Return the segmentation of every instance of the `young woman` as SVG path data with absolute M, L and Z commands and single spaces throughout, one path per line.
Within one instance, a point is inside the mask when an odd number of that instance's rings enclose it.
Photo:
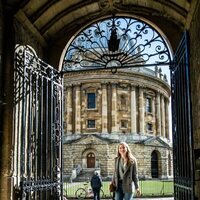
M 135 187 L 137 197 L 138 196 L 140 196 L 139 182 L 137 172 L 137 163 L 136 159 L 132 154 L 130 149 L 127 143 L 123 142 L 121 142 L 118 147 L 118 151 L 117 156 L 115 159 L 115 169 L 112 182 L 116 187 L 115 196 L 115 200 L 131 200 L 133 195 L 134 190 L 133 187 L 133 182 Z

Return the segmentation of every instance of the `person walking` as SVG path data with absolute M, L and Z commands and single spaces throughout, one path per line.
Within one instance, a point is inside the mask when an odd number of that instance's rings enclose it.
M 118 149 L 117 156 L 115 159 L 115 169 L 113 174 L 112 183 L 116 188 L 115 193 L 115 200 L 131 200 L 133 197 L 133 193 L 134 191 L 133 186 L 133 182 L 134 184 L 136 193 L 136 197 L 141 195 L 139 187 L 139 181 L 137 171 L 137 161 L 136 159 L 131 152 L 130 148 L 127 143 L 123 142 L 122 142 L 118 145 Z
M 91 185 L 93 192 L 94 196 L 94 200 L 100 200 L 100 190 L 102 186 L 102 180 L 99 174 L 97 173 L 99 172 L 95 172 L 91 179 Z

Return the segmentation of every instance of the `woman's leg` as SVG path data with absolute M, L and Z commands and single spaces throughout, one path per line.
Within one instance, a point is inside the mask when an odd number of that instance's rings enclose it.
M 123 200 L 124 195 L 122 191 L 116 191 L 115 194 L 115 200 Z
M 124 196 L 124 195 L 122 187 L 122 182 L 119 182 L 118 185 L 118 187 L 116 191 L 115 192 L 115 200 L 123 200 Z
M 132 200 L 133 194 L 131 193 L 125 193 L 124 196 L 124 200 Z

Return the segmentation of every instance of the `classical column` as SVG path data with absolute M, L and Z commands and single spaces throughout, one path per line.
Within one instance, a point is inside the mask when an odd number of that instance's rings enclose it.
M 111 127 L 111 131 L 112 133 L 116 133 L 117 131 L 117 85 L 116 83 L 112 83 L 112 99 L 111 110 L 112 108 L 111 112 L 112 122 Z
M 144 134 L 144 101 L 143 88 L 141 87 L 139 87 L 139 132 L 140 134 Z
M 161 93 L 157 92 L 156 97 L 156 125 L 157 129 L 156 127 L 157 136 L 160 136 L 161 134 L 161 123 L 160 108 L 160 94 Z
M 164 95 L 161 95 L 161 133 L 162 137 L 166 138 L 164 137 L 166 137 L 165 134 L 165 106 L 164 99 Z
M 154 126 L 153 124 L 154 128 L 153 134 L 156 135 L 155 126 L 156 122 L 155 124 L 156 119 L 155 114 L 155 97 L 152 97 L 152 110 L 153 118 L 153 122 Z
M 67 92 L 65 102 L 65 108 L 66 124 L 66 132 L 67 134 L 71 134 L 72 132 L 72 125 L 73 127 L 72 123 L 73 119 L 72 121 L 72 85 L 67 85 Z
M 107 133 L 108 131 L 108 114 L 107 99 L 107 83 L 102 83 L 102 133 Z
M 131 85 L 131 133 L 135 133 L 137 132 L 137 128 L 136 123 L 137 125 L 136 114 L 136 95 L 135 86 L 133 85 Z
M 80 85 L 76 85 L 75 88 L 75 122 L 74 120 L 75 126 L 75 133 L 81 133 L 81 108 L 80 93 Z
M 166 97 L 165 100 L 165 131 L 166 135 L 165 133 L 167 139 L 170 139 L 169 134 L 169 101 Z

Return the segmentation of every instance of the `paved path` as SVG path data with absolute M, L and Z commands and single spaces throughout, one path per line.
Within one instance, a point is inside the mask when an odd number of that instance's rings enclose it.
M 162 198 L 164 197 L 150 198 L 140 198 L 134 197 L 133 200 L 174 200 L 174 198 L 172 197 L 168 197 Z M 104 200 L 113 200 L 111 199 L 101 199 Z M 84 199 L 87 200 L 93 200 L 91 199 Z M 71 198 L 67 199 L 67 200 L 71 200 L 69 199 Z M 73 200 L 74 200 L 74 199 L 73 198 Z
M 165 198 L 159 197 L 155 198 L 134 198 L 134 200 L 174 200 L 174 198 L 172 197 L 167 197 Z
M 162 198 L 164 197 L 150 198 L 138 198 L 134 197 L 133 200 L 174 200 L 174 198 L 172 197 L 168 197 Z M 111 199 L 101 199 L 104 200 L 113 200 Z M 90 200 L 92 199 L 87 199 Z
M 162 198 L 164 197 L 150 198 L 138 198 L 134 197 L 133 200 L 174 200 L 174 198 L 172 197 L 168 197 Z

